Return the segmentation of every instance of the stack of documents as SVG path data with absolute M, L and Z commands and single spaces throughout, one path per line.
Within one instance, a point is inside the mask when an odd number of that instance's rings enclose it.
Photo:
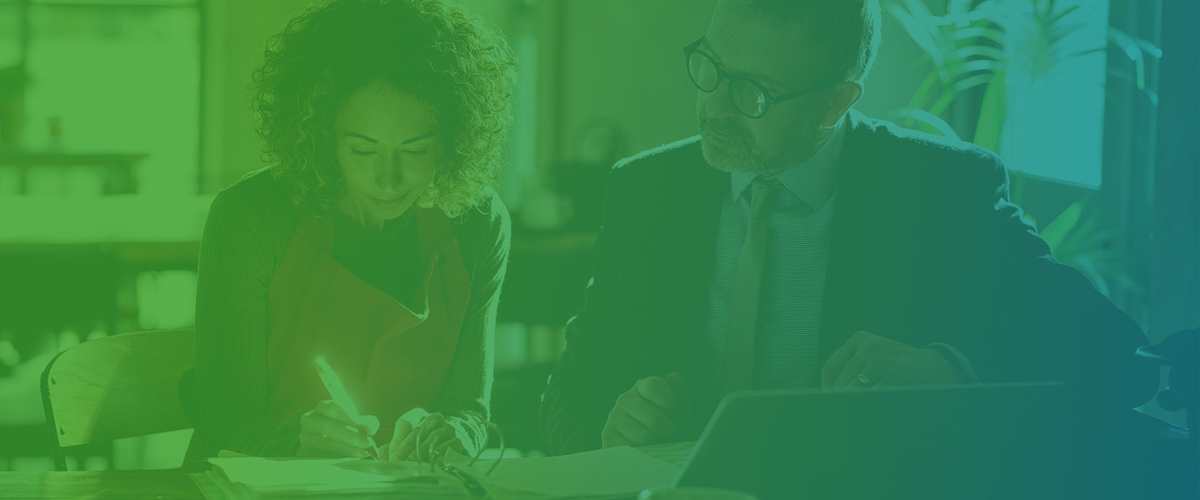
M 679 467 L 631 447 L 617 447 L 564 456 L 541 458 L 512 458 L 499 461 L 482 460 L 470 465 L 470 458 L 450 451 L 446 457 L 444 468 L 424 463 L 345 459 L 273 459 L 246 457 L 209 459 L 214 468 L 205 474 L 197 474 L 192 477 L 208 500 L 295 499 L 311 498 L 390 499 L 466 499 L 483 497 L 500 500 L 532 499 L 536 500 L 628 498 L 645 489 L 669 487 L 679 472 Z
M 206 474 L 194 478 L 208 500 L 235 500 L 318 497 L 389 498 L 465 498 L 465 491 L 459 480 L 426 464 L 348 459 L 271 459 L 251 457 L 209 459 L 214 468 Z
M 679 467 L 630 447 L 616 447 L 557 457 L 502 459 L 492 473 L 487 474 L 494 461 L 480 461 L 468 466 L 469 458 L 452 453 L 446 457 L 446 464 L 469 477 L 488 493 L 488 498 L 505 499 L 540 498 L 570 498 L 577 499 L 630 497 L 645 489 L 669 487 L 679 472 Z

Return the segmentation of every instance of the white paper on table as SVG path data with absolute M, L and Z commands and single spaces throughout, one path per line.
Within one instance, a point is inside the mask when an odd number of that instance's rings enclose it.
M 468 472 L 483 485 L 559 497 L 611 496 L 636 493 L 644 489 L 669 487 L 679 472 L 679 467 L 627 446 L 623 446 L 556 457 L 503 459 L 490 475 L 484 475 L 495 461 L 482 460 L 468 467 L 469 458 L 456 453 L 448 454 L 446 462 Z
M 425 476 L 428 469 L 412 462 L 382 462 L 342 458 L 334 459 L 290 459 L 278 460 L 255 457 L 213 458 L 208 460 L 224 474 L 229 481 L 242 484 L 255 491 L 264 491 L 286 489 L 335 489 L 345 487 L 382 487 L 393 482 Z

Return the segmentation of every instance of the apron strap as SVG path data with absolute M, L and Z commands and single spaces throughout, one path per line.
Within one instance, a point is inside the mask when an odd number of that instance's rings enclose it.
M 411 209 L 415 211 L 415 218 L 418 225 L 419 243 L 419 261 L 423 264 L 428 263 L 435 252 L 447 242 L 456 239 L 453 229 L 452 221 L 441 211 L 437 209 L 424 209 L 414 205 Z

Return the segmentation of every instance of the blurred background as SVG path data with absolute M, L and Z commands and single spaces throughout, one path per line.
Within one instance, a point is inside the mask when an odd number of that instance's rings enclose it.
M 208 206 L 216 193 L 262 164 L 246 90 L 267 38 L 309 0 L 0 0 L 0 470 L 52 470 L 39 384 L 45 364 L 60 351 L 90 339 L 133 331 L 191 327 L 194 315 L 196 258 Z M 1012 172 L 1013 194 L 1062 261 L 1079 268 L 1156 341 L 1176 331 L 1200 326 L 1200 177 L 1198 147 L 1200 59 L 1200 13 L 1194 0 L 885 0 L 883 47 L 858 110 L 907 126 L 976 143 L 1001 153 Z M 541 389 L 562 347 L 562 325 L 581 305 L 608 167 L 622 157 L 695 134 L 694 88 L 687 79 L 681 48 L 703 35 L 716 0 L 464 0 L 503 29 L 520 60 L 516 126 L 508 148 L 508 168 L 497 188 L 514 214 L 511 262 L 501 302 L 493 412 L 511 447 L 531 456 L 542 450 L 535 417 Z M 67 459 L 73 470 L 178 467 L 190 430 L 85 448 Z M 1150 405 L 1145 411 L 1175 423 L 1182 418 Z

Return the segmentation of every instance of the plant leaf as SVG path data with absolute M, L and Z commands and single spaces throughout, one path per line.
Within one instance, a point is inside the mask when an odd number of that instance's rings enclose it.
M 1003 65 L 997 61 L 989 59 L 977 59 L 968 61 L 954 65 L 955 73 L 965 76 L 972 73 L 982 72 L 993 73 L 998 73 L 1003 71 Z
M 911 1 L 908 9 L 896 4 L 890 4 L 887 11 L 897 20 L 915 43 L 933 59 L 935 66 L 940 67 L 945 59 L 944 53 L 932 36 L 925 20 L 921 18 L 920 14 L 911 12 Z
M 1048 223 L 1040 234 L 1050 247 L 1057 258 L 1057 250 L 1063 243 L 1068 235 L 1074 228 L 1080 219 L 1082 212 L 1082 201 L 1077 201 L 1067 207 L 1064 211 Z
M 954 50 L 949 55 L 949 59 L 953 61 L 965 60 L 973 58 L 980 58 L 977 60 L 984 60 L 999 63 L 1005 60 L 1004 52 L 998 48 L 980 45 L 971 45 Z
M 1007 113 L 1007 88 L 1003 74 L 998 72 L 990 82 L 982 100 L 980 112 L 974 139 L 974 143 L 986 149 L 998 152 Z
M 1001 30 L 988 26 L 970 26 L 955 31 L 950 38 L 953 40 L 966 42 L 974 44 L 980 39 L 989 41 L 999 46 L 1005 45 L 1005 35 Z
M 994 74 L 986 73 L 965 78 L 955 83 L 950 91 L 944 94 L 929 107 L 929 112 L 938 115 L 944 112 L 958 95 L 975 87 L 988 84 L 994 78 Z
M 935 86 L 941 81 L 937 72 L 930 72 L 926 77 L 920 86 L 913 95 L 910 101 L 909 107 L 923 109 L 927 107 L 933 99 L 933 94 Z
M 951 126 L 939 117 L 927 111 L 921 109 L 905 108 L 893 112 L 894 115 L 906 118 L 915 122 L 927 125 L 929 127 L 923 129 L 935 131 L 946 137 L 956 140 L 962 140 Z

